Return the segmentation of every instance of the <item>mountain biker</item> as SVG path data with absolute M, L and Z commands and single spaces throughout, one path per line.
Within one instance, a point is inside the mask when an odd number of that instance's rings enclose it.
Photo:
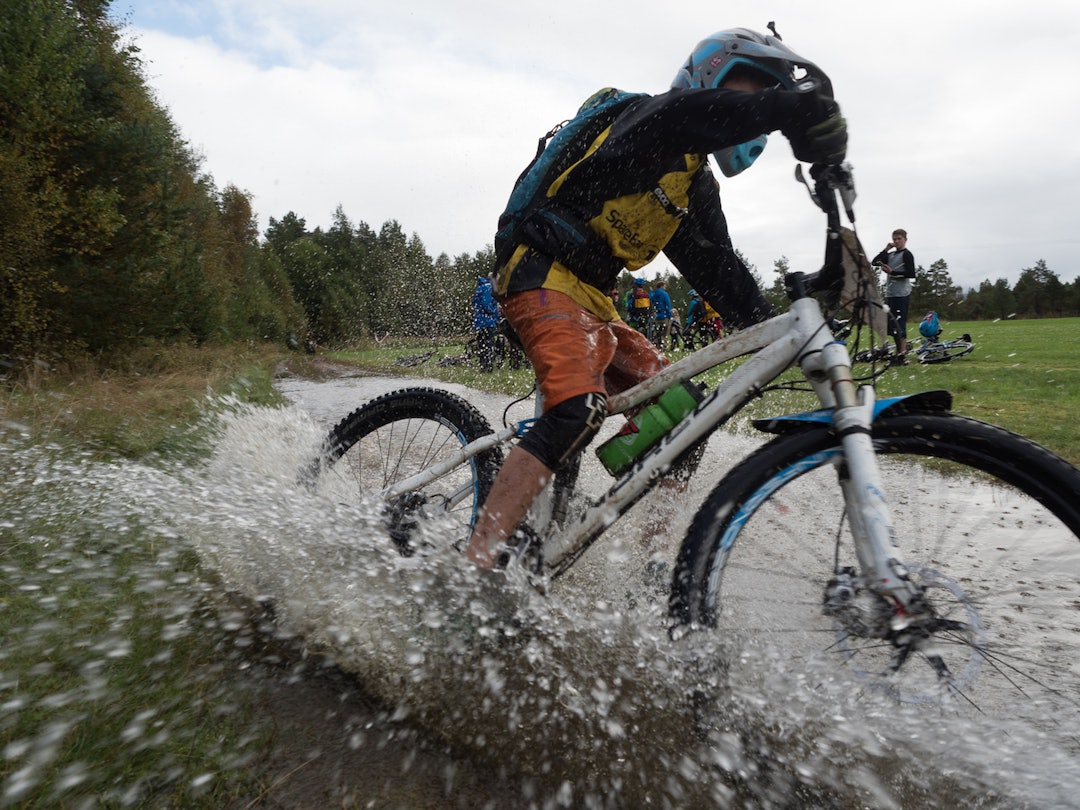
M 847 131 L 827 76 L 815 65 L 794 53 L 775 36 L 736 28 L 719 32 L 698 43 L 666 93 L 633 99 L 593 143 L 593 148 L 564 174 L 538 213 L 524 223 L 509 259 L 497 269 L 496 292 L 533 365 L 543 397 L 544 413 L 507 457 L 480 512 L 465 553 L 480 567 L 493 567 L 502 548 L 555 471 L 590 443 L 607 415 L 607 397 L 657 374 L 667 362 L 644 336 L 620 320 L 607 294 L 622 269 L 639 270 L 662 250 L 675 267 L 735 327 L 749 326 L 774 314 L 755 281 L 734 251 L 708 158 L 711 152 L 725 175 L 732 176 L 748 168 L 764 147 L 767 133 L 779 130 L 787 137 L 798 160 L 814 163 L 841 163 L 846 155 Z M 797 68 L 816 82 L 816 89 L 795 93 Z
M 711 322 L 714 317 L 718 317 L 695 290 L 690 290 L 686 321 L 684 332 L 684 345 L 689 350 L 693 350 L 698 342 L 703 346 L 708 344 L 715 337 Z
M 705 315 L 705 307 L 700 295 L 696 290 L 691 289 L 688 294 L 688 299 L 686 323 L 687 326 L 693 326 L 704 319 Z
M 665 340 L 670 342 L 672 307 L 671 297 L 666 290 L 666 282 L 662 279 L 658 279 L 650 296 L 654 318 L 653 331 L 653 339 L 656 346 L 663 352 Z
M 488 374 L 494 370 L 495 339 L 499 318 L 498 304 L 494 298 L 492 280 L 486 276 L 478 276 L 472 299 L 472 328 L 477 341 L 481 371 Z

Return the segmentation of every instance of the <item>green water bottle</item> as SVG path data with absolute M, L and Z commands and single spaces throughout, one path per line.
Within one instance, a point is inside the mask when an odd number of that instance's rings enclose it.
M 640 456 L 658 443 L 665 434 L 695 408 L 703 397 L 702 388 L 688 380 L 666 391 L 652 404 L 645 407 L 631 419 L 619 434 L 600 445 L 596 450 L 597 457 L 612 476 L 619 476 Z

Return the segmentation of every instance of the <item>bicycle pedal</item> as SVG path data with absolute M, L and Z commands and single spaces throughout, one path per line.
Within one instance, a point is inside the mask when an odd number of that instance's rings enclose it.
M 500 558 L 505 554 L 507 561 L 519 560 L 528 571 L 538 574 L 542 572 L 542 546 L 540 538 L 532 527 L 526 523 L 520 524 L 508 539 L 499 554 Z

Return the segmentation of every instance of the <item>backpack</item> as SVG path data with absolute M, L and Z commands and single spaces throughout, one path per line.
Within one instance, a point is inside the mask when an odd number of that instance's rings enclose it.
M 642 286 L 635 286 L 628 292 L 627 299 L 627 319 L 633 323 L 643 323 L 647 321 L 650 312 L 651 300 L 647 291 Z
M 605 88 L 587 99 L 573 118 L 556 126 L 539 139 L 537 154 L 518 178 L 505 209 L 499 218 L 495 242 L 497 269 L 508 261 L 517 244 L 516 236 L 521 225 L 539 209 L 547 199 L 547 191 L 556 180 L 583 158 L 597 137 L 612 124 L 620 111 L 629 103 L 648 94 L 626 92 L 613 88 Z
M 941 330 L 938 316 L 935 310 L 926 314 L 919 326 L 919 330 L 920 334 L 927 338 L 935 338 L 940 334 Z

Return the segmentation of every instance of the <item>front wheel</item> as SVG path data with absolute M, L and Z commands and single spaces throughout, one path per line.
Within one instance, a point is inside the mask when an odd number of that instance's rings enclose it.
M 329 434 L 319 470 L 336 497 L 378 499 L 386 488 L 452 457 L 465 445 L 492 432 L 487 420 L 466 400 L 445 391 L 418 388 L 399 391 L 380 396 L 345 417 Z M 497 446 L 472 457 L 434 481 L 404 493 L 381 505 L 389 534 L 403 554 L 413 553 L 420 520 L 436 518 L 443 521 L 449 544 L 465 541 L 502 462 L 502 452 Z
M 924 626 L 925 637 L 913 644 L 894 608 L 859 575 L 840 486 L 847 475 L 839 440 L 828 429 L 811 429 L 772 440 L 734 469 L 713 491 L 692 522 L 676 566 L 670 610 L 679 624 L 717 628 L 726 636 L 778 652 L 798 667 L 817 661 L 827 668 L 841 665 L 866 687 L 910 703 L 933 702 L 973 717 L 1019 718 L 1075 748 L 1080 718 L 1080 472 L 1045 449 L 1007 431 L 951 414 L 909 414 L 879 419 L 872 433 L 903 565 L 929 605 L 934 620 Z

